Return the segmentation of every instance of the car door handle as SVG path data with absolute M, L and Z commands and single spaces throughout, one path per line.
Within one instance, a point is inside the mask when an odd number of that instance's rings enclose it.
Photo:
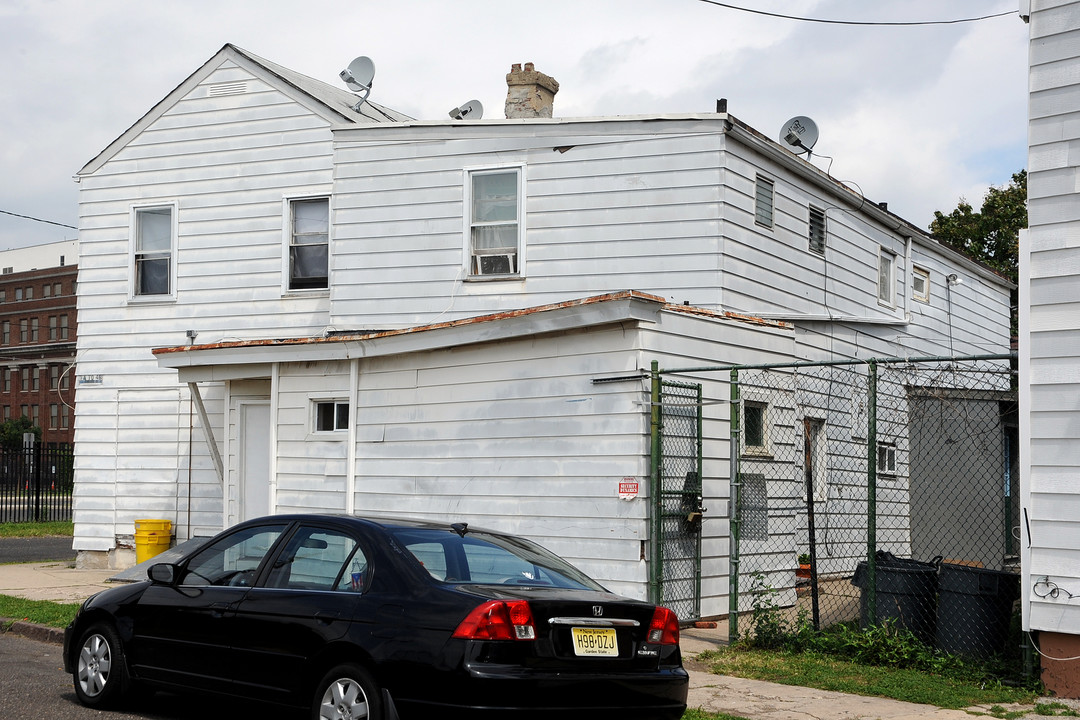
M 211 615 L 216 618 L 220 618 L 225 616 L 228 610 L 232 607 L 232 603 L 218 602 L 210 604 Z
M 328 626 L 334 622 L 338 617 L 338 613 L 326 613 L 318 610 L 313 616 L 313 619 L 320 624 Z

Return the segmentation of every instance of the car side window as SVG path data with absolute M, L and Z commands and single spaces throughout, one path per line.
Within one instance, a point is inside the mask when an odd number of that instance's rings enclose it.
M 231 534 L 200 550 L 185 567 L 180 580 L 180 585 L 193 586 L 249 586 L 253 584 L 259 567 L 266 555 L 285 529 L 285 525 L 251 527 Z
M 265 586 L 274 588 L 362 592 L 368 580 L 368 565 L 366 557 L 353 537 L 338 531 L 313 527 L 301 527 L 288 542 L 275 561 Z

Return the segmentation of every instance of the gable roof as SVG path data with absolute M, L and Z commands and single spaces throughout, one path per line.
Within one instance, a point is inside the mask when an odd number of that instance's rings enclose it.
M 147 127 L 159 118 L 222 64 L 230 61 L 250 72 L 333 124 L 358 125 L 413 120 L 409 116 L 373 102 L 366 101 L 358 111 L 353 109 L 358 99 L 354 94 L 281 66 L 231 44 L 226 44 L 221 49 L 154 106 L 134 124 L 79 170 L 77 176 L 92 174 L 103 165 Z

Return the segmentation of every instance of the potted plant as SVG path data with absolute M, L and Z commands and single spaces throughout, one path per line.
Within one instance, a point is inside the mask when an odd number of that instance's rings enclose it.
M 803 553 L 798 556 L 798 563 L 799 567 L 796 573 L 796 577 L 803 578 L 809 578 L 810 576 L 811 559 L 809 553 Z

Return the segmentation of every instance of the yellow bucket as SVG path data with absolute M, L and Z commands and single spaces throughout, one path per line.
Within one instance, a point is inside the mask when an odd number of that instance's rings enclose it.
M 172 524 L 170 520 L 164 519 L 143 519 L 135 521 L 135 540 L 136 562 L 141 563 L 154 557 L 167 549 L 171 546 L 171 540 Z

